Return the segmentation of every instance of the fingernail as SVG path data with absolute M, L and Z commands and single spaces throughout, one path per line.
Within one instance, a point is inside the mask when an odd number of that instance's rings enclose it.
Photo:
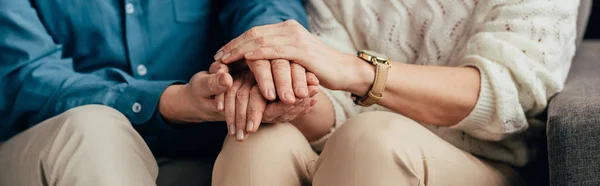
M 246 57 L 254 55 L 254 52 L 249 52 L 245 54 Z
M 307 89 L 303 87 L 300 87 L 296 90 L 299 92 L 303 93 L 304 95 L 308 94 L 308 90 Z
M 291 101 L 294 101 L 294 96 L 291 94 L 293 93 L 287 92 L 285 93 L 284 94 L 285 99 L 287 99 Z
M 269 89 L 268 91 L 267 89 L 267 96 L 271 99 L 275 99 L 276 98 L 275 93 L 273 89 Z
M 215 60 L 219 60 L 223 55 L 223 51 L 220 51 L 220 50 L 215 54 L 214 58 Z
M 228 86 L 226 80 L 225 76 L 226 76 L 225 74 L 221 74 L 218 78 L 219 85 L 224 86 Z
M 311 107 L 315 105 L 317 102 L 316 98 L 315 100 L 314 98 L 312 101 L 311 99 L 310 105 Z
M 254 126 L 254 123 L 252 121 L 248 121 L 247 126 L 246 132 L 247 130 L 248 132 L 253 130 Z
M 228 54 L 224 54 L 221 59 L 224 60 L 230 57 L 231 55 L 231 53 L 226 53 Z
M 229 125 L 229 129 L 230 135 L 234 135 L 235 133 L 235 125 L 231 124 L 233 125 Z
M 217 107 L 218 110 L 222 111 L 224 109 L 224 105 L 223 101 L 219 101 Z
M 244 131 L 241 129 L 240 128 L 237 132 L 236 136 L 237 140 L 243 140 L 244 136 Z

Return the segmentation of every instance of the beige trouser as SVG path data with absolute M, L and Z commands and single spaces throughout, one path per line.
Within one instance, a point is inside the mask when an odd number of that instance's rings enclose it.
M 262 126 L 256 134 L 252 134 L 246 142 L 240 143 L 231 138 L 227 139 L 214 167 L 213 178 L 213 186 L 291 186 L 308 185 L 323 186 L 361 186 L 408 185 L 450 186 L 483 185 L 490 186 L 521 185 L 521 180 L 515 170 L 507 165 L 481 159 L 459 149 L 440 138 L 416 122 L 396 114 L 385 112 L 370 112 L 353 117 L 340 127 L 330 138 L 320 156 L 314 152 L 298 130 L 289 124 Z
M 93 105 L 76 108 L 43 122 L 8 140 L 0 146 L 0 186 L 40 186 L 44 185 L 71 186 L 147 186 L 156 185 L 155 181 L 158 173 L 158 167 L 156 161 L 144 141 L 133 128 L 126 117 L 119 112 L 109 107 Z

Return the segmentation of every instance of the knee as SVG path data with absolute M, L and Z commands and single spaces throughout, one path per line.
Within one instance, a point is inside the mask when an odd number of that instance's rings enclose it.
M 280 154 L 287 154 L 291 153 L 299 148 L 310 148 L 310 146 L 299 130 L 292 125 L 286 123 L 284 124 L 277 124 L 261 125 L 260 129 L 257 132 L 249 134 L 247 140 L 243 142 L 236 141 L 234 137 L 228 137 L 224 145 L 223 149 L 241 149 L 252 148 L 254 152 L 269 154 L 273 155 L 273 153 Z
M 63 125 L 61 130 L 66 130 L 73 134 L 84 134 L 87 136 L 97 136 L 93 134 L 98 134 L 106 136 L 108 134 L 111 136 L 117 133 L 135 131 L 127 118 L 120 112 L 110 107 L 101 105 L 87 105 L 70 109 L 59 116 L 58 118 Z
M 353 117 L 346 121 L 339 129 L 335 131 L 327 142 L 327 146 L 334 146 L 338 150 L 345 150 L 339 147 L 347 147 L 365 149 L 382 152 L 394 150 L 398 150 L 399 147 L 403 149 L 409 148 L 414 145 L 416 140 L 420 140 L 424 136 L 430 135 L 431 132 L 418 123 L 401 115 L 389 112 L 367 112 Z M 375 155 L 378 153 L 370 153 Z

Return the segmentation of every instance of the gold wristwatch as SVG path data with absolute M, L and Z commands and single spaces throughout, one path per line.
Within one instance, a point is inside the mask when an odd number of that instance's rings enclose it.
M 383 98 L 383 93 L 385 89 L 388 73 L 388 72 L 391 67 L 391 65 L 387 59 L 382 55 L 375 52 L 370 51 L 366 50 L 358 51 L 358 57 L 369 63 L 373 64 L 376 68 L 375 77 L 373 84 L 371 88 L 366 95 L 361 97 L 353 94 L 352 97 L 357 105 L 367 107 L 372 105 L 376 103 Z

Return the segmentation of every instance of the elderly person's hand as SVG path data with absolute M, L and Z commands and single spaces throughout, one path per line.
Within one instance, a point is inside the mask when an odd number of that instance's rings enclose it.
M 311 81 L 317 83 L 310 83 L 307 87 L 307 94 L 305 98 L 296 98 L 292 104 L 283 103 L 283 101 L 278 101 L 267 103 L 267 99 L 263 97 L 256 83 L 253 73 L 248 71 L 244 71 L 235 75 L 232 87 L 224 94 L 217 95 L 215 99 L 217 103 L 217 108 L 225 112 L 225 119 L 228 126 L 229 135 L 236 135 L 236 140 L 241 141 L 247 139 L 249 133 L 254 132 L 258 129 L 261 123 L 276 123 L 289 122 L 306 113 L 317 103 L 314 97 L 319 91 L 317 87 L 318 82 L 312 73 L 303 72 Z M 229 73 L 229 68 L 220 62 L 216 62 L 211 65 L 209 73 Z M 305 80 L 304 84 L 308 83 Z
M 296 101 L 296 97 L 302 99 L 308 97 L 308 85 L 318 85 L 318 79 L 311 73 L 312 77 L 307 78 L 305 68 L 300 65 L 284 59 L 276 59 L 271 61 L 267 60 L 257 60 L 247 64 L 249 68 L 253 73 L 256 78 L 260 91 L 265 98 L 270 101 L 273 101 L 278 98 L 284 103 L 289 104 L 294 104 Z M 222 52 L 215 54 L 215 58 L 220 58 L 223 54 Z M 242 63 L 242 66 L 247 65 Z
M 348 87 L 362 72 L 356 66 L 355 61 L 356 56 L 344 54 L 329 47 L 320 41 L 296 21 L 291 20 L 282 23 L 256 27 L 251 29 L 240 36 L 234 39 L 220 49 L 217 53 L 216 60 L 224 63 L 229 64 L 244 58 L 248 60 L 275 59 L 286 59 L 297 63 L 316 75 L 322 85 L 330 89 L 338 90 L 342 90 Z

